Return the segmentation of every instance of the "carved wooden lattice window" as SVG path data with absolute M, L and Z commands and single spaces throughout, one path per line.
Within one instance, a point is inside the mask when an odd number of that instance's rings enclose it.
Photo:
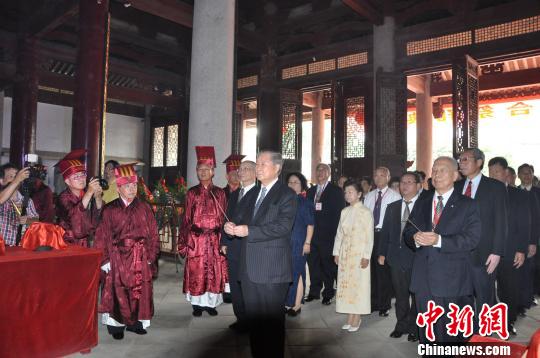
M 496 25 L 480 28 L 475 30 L 475 42 L 480 43 L 500 39 L 524 34 L 533 32 L 540 31 L 540 15 L 514 21 Z
M 363 53 L 358 53 L 340 57 L 339 56 L 337 60 L 338 65 L 338 69 L 346 68 L 360 65 L 365 64 L 368 62 L 368 53 L 366 52 L 361 52 Z
M 177 166 L 178 160 L 178 153 L 179 131 L 179 125 L 172 125 L 167 127 L 167 135 L 168 133 L 167 142 L 166 164 L 169 168 L 169 166 Z
M 288 103 L 283 103 L 282 105 L 281 114 L 282 122 L 281 126 L 282 130 L 282 155 L 283 159 L 296 159 L 296 111 L 297 105 Z
M 180 136 L 179 128 L 179 124 L 173 124 L 175 125 L 162 126 L 153 128 L 151 148 L 151 167 L 173 167 L 178 166 L 178 152 Z
M 346 110 L 345 137 L 345 158 L 363 158 L 365 155 L 365 122 L 364 97 L 360 96 L 356 97 L 348 98 L 345 101 Z
M 157 127 L 153 129 L 152 146 L 152 160 L 151 167 L 162 167 L 164 160 L 163 152 L 164 142 L 164 131 L 165 127 Z
M 417 41 L 413 41 L 407 42 L 407 54 L 408 56 L 437 51 L 463 46 L 470 45 L 472 44 L 472 31 L 466 31 L 464 32 L 456 33 Z

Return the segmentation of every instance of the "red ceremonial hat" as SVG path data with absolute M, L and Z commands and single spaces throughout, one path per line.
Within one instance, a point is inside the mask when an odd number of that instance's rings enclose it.
M 240 166 L 242 159 L 246 156 L 244 155 L 236 154 L 232 154 L 228 157 L 227 157 L 223 163 L 226 163 L 226 172 L 228 173 L 232 171 L 238 170 Z
M 121 165 L 114 169 L 116 181 L 117 186 L 119 187 L 126 184 L 131 183 L 138 183 L 138 178 L 134 166 L 137 163 L 127 164 Z
M 69 153 L 61 160 L 54 166 L 58 167 L 58 168 L 64 179 L 68 179 L 71 176 L 77 173 L 86 171 L 85 164 L 82 158 L 83 158 L 87 151 L 86 149 L 77 149 L 73 150 Z
M 212 146 L 196 146 L 195 149 L 196 149 L 197 161 L 197 165 L 204 164 L 208 165 L 214 168 L 216 167 L 216 163 L 214 147 Z

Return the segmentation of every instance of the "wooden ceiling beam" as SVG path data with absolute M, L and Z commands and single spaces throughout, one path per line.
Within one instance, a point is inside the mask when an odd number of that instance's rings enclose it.
M 360 15 L 366 18 L 371 22 L 376 25 L 381 25 L 383 22 L 383 14 L 379 10 L 375 8 L 366 0 L 342 0 L 342 3 L 351 8 L 355 12 Z
M 158 82 L 168 84 L 178 85 L 182 83 L 183 79 L 181 75 L 167 71 L 158 69 L 139 66 L 138 64 L 111 57 L 109 59 L 110 69 L 110 73 L 116 73 L 136 78 L 140 80 L 144 83 L 155 84 Z M 66 62 L 76 63 L 76 49 L 71 47 L 54 44 L 46 41 L 41 41 L 38 45 L 38 50 L 41 58 L 50 59 L 55 59 Z
M 41 38 L 49 32 L 58 27 L 77 14 L 79 10 L 79 0 L 61 0 L 56 2 L 47 1 L 43 1 L 41 6 L 35 8 L 29 16 L 24 20 L 23 27 L 28 34 L 37 38 Z
M 180 104 L 181 98 L 177 96 L 166 96 L 148 91 L 117 86 L 109 85 L 107 88 L 107 98 L 114 99 L 130 102 L 144 104 L 156 105 L 164 107 L 176 107 Z M 39 85 L 64 90 L 75 91 L 76 82 L 74 78 L 67 76 L 55 74 L 47 71 L 42 70 L 39 74 Z
M 540 68 L 533 68 L 524 70 L 514 71 L 491 75 L 484 75 L 479 77 L 479 87 L 480 91 L 484 91 L 532 85 L 540 83 Z M 442 82 L 431 83 L 430 88 L 430 95 L 433 97 L 437 97 L 452 96 L 452 81 L 440 81 Z
M 160 17 L 189 28 L 193 28 L 193 7 L 186 3 L 175 0 L 127 0 L 126 3 L 129 3 L 133 7 L 141 11 Z

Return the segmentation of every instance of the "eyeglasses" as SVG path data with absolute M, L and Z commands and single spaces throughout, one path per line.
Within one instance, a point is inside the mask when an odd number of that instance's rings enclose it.
M 85 172 L 80 172 L 82 173 L 78 173 L 71 176 L 71 179 L 76 180 L 78 180 L 85 179 L 87 175 Z
M 474 161 L 475 159 L 474 157 L 470 157 L 464 156 L 465 157 L 460 157 L 458 160 L 459 163 L 464 163 L 470 161 Z
M 298 181 L 289 181 L 288 184 L 291 185 L 299 185 L 302 184 Z

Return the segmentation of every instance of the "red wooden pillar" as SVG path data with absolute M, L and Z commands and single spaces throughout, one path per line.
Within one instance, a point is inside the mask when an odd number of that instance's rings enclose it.
M 87 159 L 88 176 L 96 176 L 101 172 L 102 158 L 104 151 L 101 146 L 104 141 L 102 132 L 105 127 L 104 123 L 106 99 L 106 84 L 108 55 L 109 17 L 109 0 L 98 1 L 94 0 L 80 0 L 79 15 L 79 42 L 77 62 L 75 101 L 73 112 L 71 149 L 88 148 Z
M 30 153 L 35 153 L 36 147 L 36 125 L 38 84 L 37 67 L 37 56 L 36 52 L 35 39 L 23 34 L 18 35 L 17 50 L 17 54 L 16 75 L 13 88 L 12 117 L 11 123 L 10 146 L 10 162 L 17 165 L 22 166 L 24 155 Z

